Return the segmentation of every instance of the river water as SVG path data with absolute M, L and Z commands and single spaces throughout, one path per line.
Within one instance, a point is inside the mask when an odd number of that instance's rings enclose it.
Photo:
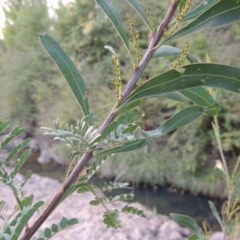
M 191 217 L 201 226 L 203 221 L 205 221 L 209 227 L 211 231 L 221 230 L 211 211 L 209 207 L 208 201 L 210 200 L 214 202 L 219 211 L 221 207 L 221 204 L 219 200 L 208 199 L 207 197 L 200 196 L 196 196 L 171 189 L 164 188 L 158 187 L 160 188 L 138 187 L 132 186 L 131 192 L 133 192 L 135 196 L 134 200 L 141 203 L 146 206 L 153 211 L 160 214 L 169 215 L 169 213 L 177 213 L 187 215 Z M 29 161 L 26 166 L 23 167 L 22 172 L 23 173 L 30 169 L 35 173 L 40 175 L 45 176 L 56 179 L 62 181 L 65 174 L 65 170 L 63 166 L 55 164 L 42 165 L 35 161 Z M 100 181 L 109 181 L 105 179 L 101 179 L 96 176 L 92 181 L 96 183 Z M 121 192 L 116 193 L 127 193 L 125 189 Z

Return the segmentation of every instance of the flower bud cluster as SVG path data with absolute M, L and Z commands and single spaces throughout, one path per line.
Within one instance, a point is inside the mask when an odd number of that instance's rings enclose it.
M 139 31 L 135 31 L 133 23 L 133 21 L 129 15 L 130 14 L 127 14 L 127 18 L 126 16 L 129 26 L 129 30 L 132 36 L 132 39 L 129 41 L 132 42 L 135 50 L 136 56 L 136 69 L 139 66 L 141 55 L 139 52 L 139 43 L 138 45 L 139 37 Z
M 183 49 L 181 54 L 174 64 L 172 66 L 171 64 L 170 70 L 179 67 L 182 59 L 188 56 L 188 52 L 189 46 L 188 42 L 186 42 L 185 45 L 184 49 Z
M 144 0 L 145 6 L 144 11 L 145 11 L 147 15 L 150 20 L 150 22 L 151 26 L 154 31 L 156 30 L 156 21 L 154 17 L 153 12 L 151 10 L 151 3 L 149 2 L 146 1 L 148 0 Z
M 189 8 L 191 4 L 191 0 L 187 0 L 183 8 L 182 7 L 182 11 L 177 15 L 176 21 L 179 22 L 185 17 L 188 12 Z
M 113 57 L 114 65 L 114 69 L 115 79 L 113 81 L 115 85 L 117 98 L 117 99 L 118 104 L 121 97 L 122 89 L 121 90 L 122 84 L 122 79 L 121 81 L 120 71 L 119 62 L 117 57 L 114 53 L 112 56 Z
M 164 40 L 169 37 L 172 33 L 178 29 L 178 26 L 179 24 L 186 15 L 187 14 L 191 4 L 191 0 L 186 0 L 186 2 L 184 6 L 180 12 L 178 14 L 176 18 L 174 26 L 168 31 L 167 30 L 169 29 L 165 29 L 164 32 L 164 36 L 163 40 Z

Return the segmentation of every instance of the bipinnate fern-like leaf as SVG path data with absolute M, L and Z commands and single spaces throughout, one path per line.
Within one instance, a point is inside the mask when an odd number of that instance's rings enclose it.
M 41 233 L 39 237 L 36 237 L 32 239 L 35 240 L 45 240 L 49 239 L 55 235 L 56 234 L 65 229 L 69 227 L 77 224 L 81 222 L 82 221 L 76 218 L 66 219 L 68 218 L 64 217 L 60 220 L 60 222 L 56 224 L 57 223 L 52 224 L 50 228 L 45 228 Z
M 109 201 L 109 202 L 124 201 L 128 201 L 133 200 L 134 196 L 135 195 L 131 193 L 129 194 L 122 194 L 112 197 L 113 196 L 108 197 Z
M 95 197 L 95 198 L 88 203 L 93 206 L 97 206 L 101 205 L 108 211 L 104 213 L 104 222 L 107 226 L 108 227 L 117 228 L 121 227 L 120 221 L 118 218 L 118 210 L 110 211 L 107 206 L 107 204 L 119 201 L 129 201 L 133 199 L 134 195 L 135 194 L 129 193 L 131 194 L 120 194 L 120 195 L 105 197 L 107 196 L 99 196 L 99 192 L 109 191 L 118 189 L 123 188 L 129 188 L 127 183 L 103 183 L 99 184 L 99 185 L 98 189 L 94 184 L 82 181 L 82 182 L 75 184 L 75 189 L 78 193 L 91 192 L 92 192 Z M 132 213 L 138 215 L 142 217 L 146 217 L 143 211 L 137 209 L 126 205 L 122 210 L 122 212 L 127 212 Z M 97 167 L 92 167 L 95 168 Z
M 144 130 L 139 126 L 140 118 L 137 109 L 132 109 L 121 114 L 122 115 L 117 116 L 116 120 L 111 123 L 110 125 L 105 128 L 97 142 L 94 145 L 94 149 L 93 156 L 98 157 L 103 155 L 110 156 L 116 153 L 131 151 L 141 148 L 148 143 L 148 136 L 146 136 Z
M 24 196 L 23 188 L 25 184 L 31 175 L 31 171 L 27 171 L 26 178 L 21 182 L 16 184 L 14 181 L 15 177 L 23 165 L 24 165 L 32 151 L 28 150 L 22 151 L 26 148 L 30 141 L 30 139 L 25 139 L 23 142 L 12 148 L 12 149 L 5 159 L 0 163 L 0 182 L 1 182 L 11 189 L 18 205 L 8 214 L 8 209 L 4 201 L 0 201 L 0 217 L 5 221 L 4 225 L 3 230 L 0 234 L 0 239 L 6 239 L 17 240 L 21 234 L 24 228 L 27 226 L 28 222 L 35 212 L 42 206 L 44 202 L 40 201 L 33 204 L 33 195 L 28 196 Z M 4 148 L 8 144 L 16 137 L 23 133 L 26 130 L 17 127 L 6 136 L 0 144 L 0 150 Z M 12 160 L 16 155 L 23 151 L 23 152 L 17 161 L 16 165 L 11 171 L 7 168 L 10 160 Z M 9 125 L 9 121 L 0 121 L 0 131 L 3 132 L 7 129 Z
M 91 184 L 90 184 L 87 182 L 83 182 L 76 184 L 76 189 L 77 193 L 80 193 L 91 192 L 92 187 Z
M 2 134 L 9 126 L 10 120 L 2 120 L 4 121 L 0 121 L 0 134 Z
M 72 148 L 74 153 L 80 154 L 86 152 L 86 148 L 91 148 L 98 138 L 99 138 L 100 134 L 97 134 L 98 129 L 93 126 L 92 124 L 94 120 L 93 117 L 86 116 L 79 122 L 78 122 L 76 126 L 66 124 L 64 130 L 59 127 L 58 118 L 55 122 L 55 129 L 50 128 L 46 127 L 41 128 L 48 131 L 44 134 L 50 135 L 54 137 L 53 140 L 58 140 L 65 143 L 68 146 Z
M 132 188 L 128 187 L 129 185 L 130 184 L 126 182 L 124 183 L 120 183 L 112 182 L 108 183 L 102 182 L 104 183 L 99 183 L 99 184 L 98 188 L 102 191 L 110 191 L 119 189 L 128 188 L 126 189 L 130 189 Z
M 11 211 L 4 200 L 1 200 L 0 203 L 0 218 L 4 221 L 9 221 L 9 218 L 10 220 L 12 216 L 17 212 L 17 208 L 14 209 L 14 211 Z
M 105 212 L 103 216 L 104 218 L 104 223 L 108 228 L 112 227 L 110 228 L 120 228 L 121 226 L 121 222 L 119 218 L 119 215 L 117 210 L 112 211 L 106 212 Z
M 107 156 L 105 155 L 102 156 L 98 156 L 88 168 L 88 170 L 83 176 L 79 176 L 79 177 L 78 181 L 69 188 L 64 194 L 61 200 L 62 201 L 72 194 L 72 193 L 76 191 L 78 193 L 91 192 L 95 194 L 99 190 L 96 190 L 96 187 L 91 183 L 87 183 L 96 172 L 104 163 L 107 159 Z
M 90 204 L 94 206 L 97 206 L 103 203 L 104 204 L 106 204 L 119 201 L 128 201 L 133 200 L 134 196 L 135 195 L 131 193 L 129 194 L 122 194 L 114 196 L 104 197 L 106 196 L 102 197 L 96 197 L 94 200 L 90 201 Z
M 24 197 L 21 202 L 23 207 L 27 207 L 32 206 L 33 202 L 34 195 L 32 194 L 28 196 L 26 196 Z
M 96 158 L 96 159 L 91 165 L 88 170 L 88 172 L 86 176 L 87 179 L 89 180 L 96 172 L 105 162 L 107 159 L 107 155 L 103 155 Z
M 32 171 L 30 170 L 28 170 L 25 176 L 25 178 L 21 184 L 20 185 L 18 191 L 22 193 L 23 190 L 25 185 L 30 178 L 32 174 Z M 24 195 L 23 193 L 22 195 Z
M 10 160 L 14 158 L 12 157 L 14 157 L 22 150 L 27 147 L 31 139 L 29 138 L 26 139 L 21 143 L 14 147 L 13 148 L 8 155 L 4 162 L 5 162 L 5 164 L 9 163 Z
M 0 203 L 0 218 L 5 221 L 7 217 L 6 218 L 6 213 L 8 210 L 9 209 L 8 206 L 7 206 L 5 201 L 1 200 Z
M 122 212 L 135 214 L 142 217 L 147 218 L 143 211 L 131 206 L 126 205 L 122 208 Z
M 19 171 L 23 165 L 24 165 L 31 153 L 31 150 L 26 150 L 21 156 L 14 168 L 11 172 L 10 175 L 12 180 L 14 179 L 16 175 Z
M 16 165 L 9 175 L 5 169 L 5 168 L 8 164 L 18 153 L 22 151 L 26 148 L 30 141 L 29 137 L 28 139 L 26 139 L 21 143 L 14 147 L 12 149 L 5 159 L 0 164 L 0 170 L 1 168 L 0 175 L 0 181 L 3 182 L 11 182 L 19 171 L 20 169 L 26 161 L 29 156 L 31 152 L 30 150 L 27 150 L 23 152 L 18 160 Z M 0 144 L 0 151 L 13 139 L 18 136 L 24 132 L 25 132 L 25 129 L 23 128 L 16 127 L 15 129 L 5 136 Z M 9 121 L 0 121 L 0 131 L 2 132 L 8 128 L 9 126 Z
M 129 124 L 137 120 L 139 114 L 138 113 L 137 109 L 136 108 L 134 109 L 128 110 L 117 116 L 117 118 L 110 124 L 104 129 L 101 135 L 102 139 L 106 138 L 106 136 L 110 134 L 113 130 L 114 132 L 120 124 L 125 125 Z
M 43 129 L 47 129 L 49 131 L 44 134 L 46 134 L 54 136 L 54 140 L 59 140 L 61 141 L 72 145 L 73 140 L 74 141 L 77 141 L 86 146 L 90 146 L 90 143 L 82 136 L 79 134 L 71 132 L 73 131 L 64 130 L 60 130 L 48 129 L 44 127 Z
M 44 203 L 43 201 L 38 201 L 40 202 L 36 202 L 33 206 L 28 207 L 24 207 L 20 213 L 9 223 L 5 222 L 4 230 L 3 234 L 6 234 L 5 239 L 7 239 L 6 237 L 8 234 L 10 238 L 8 239 L 18 239 L 24 228 L 28 223 L 28 222 L 33 215 Z
M 16 127 L 10 134 L 6 135 L 5 139 L 1 142 L 0 146 L 0 150 L 4 148 L 12 139 L 20 135 L 25 132 L 25 129 L 23 128 Z

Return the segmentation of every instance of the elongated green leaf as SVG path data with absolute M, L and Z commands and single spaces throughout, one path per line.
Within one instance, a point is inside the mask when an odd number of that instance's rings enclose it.
M 144 11 L 139 4 L 137 0 L 127 0 L 127 1 L 136 11 L 140 16 L 146 25 L 149 29 L 151 32 L 152 30 L 152 28 Z
M 201 87 L 194 87 L 189 89 L 181 90 L 180 93 L 197 105 L 204 107 L 210 106 L 211 105 L 215 103 L 215 101 L 211 95 L 205 88 Z
M 204 113 L 204 109 L 203 111 L 202 107 L 196 106 L 190 106 L 180 111 L 173 116 L 169 119 L 164 122 L 160 127 L 155 130 L 151 131 L 147 131 L 146 134 L 149 138 L 156 138 L 164 135 L 178 128 L 186 125 L 195 120 L 199 117 Z
M 238 174 L 236 179 L 233 185 L 233 188 L 231 200 L 232 200 L 231 204 L 233 204 L 236 199 L 240 194 L 240 178 L 239 174 Z
M 224 228 L 224 227 L 222 223 L 221 217 L 220 217 L 218 212 L 213 202 L 209 201 L 209 205 L 213 214 L 217 220 L 220 225 L 223 230 Z
M 179 91 L 190 88 L 200 86 L 206 86 L 215 88 L 219 88 L 235 92 L 240 93 L 240 68 L 217 64 L 203 63 L 201 64 L 192 64 L 181 67 L 177 69 L 174 69 L 159 75 L 145 82 L 132 92 L 122 105 L 121 108 L 136 101 L 151 97 L 155 97 L 161 94 L 170 92 Z
M 103 150 L 98 150 L 94 152 L 94 154 L 95 156 L 104 155 L 108 154 L 107 155 L 111 154 L 124 152 L 131 151 L 142 148 L 142 147 L 146 145 L 146 139 L 136 139 L 138 140 L 134 140 L 130 141 L 120 144 L 117 145 L 112 147 L 107 148 Z
M 159 95 L 159 97 L 164 98 L 165 98 L 181 102 L 185 101 L 184 100 L 184 98 L 177 92 L 171 92 L 169 93 L 164 93 Z
M 199 62 L 194 55 L 189 54 L 185 57 L 189 60 L 190 63 L 198 63 Z
M 177 38 L 195 33 L 196 33 L 203 30 L 220 27 L 232 24 L 232 23 L 240 21 L 240 13 L 239 9 L 240 5 L 240 2 L 236 0 L 222 0 L 215 4 L 214 4 L 196 19 L 185 27 L 181 29 L 168 38 L 166 41 L 172 40 Z
M 45 33 L 39 35 L 40 40 L 42 44 L 60 70 L 62 74 L 66 80 L 70 88 L 73 93 L 83 112 L 85 116 L 89 114 L 89 108 L 87 96 L 87 92 L 85 84 L 75 65 L 73 63 L 69 57 L 59 45 L 52 37 Z
M 107 16 L 115 28 L 123 42 L 127 49 L 129 48 L 129 45 L 128 40 L 125 33 L 123 26 L 118 13 L 113 4 L 112 4 L 110 0 L 95 0 L 96 2 L 103 11 Z
M 226 226 L 225 224 L 225 230 L 226 236 L 230 236 L 232 232 L 233 233 L 235 231 L 236 231 L 238 225 L 235 223 L 240 220 L 240 215 L 237 211 L 233 219 L 228 222 Z M 236 237 L 235 239 L 239 238 L 235 235 Z
M 179 214 L 175 214 L 171 213 L 170 215 L 173 220 L 175 221 L 179 224 L 188 228 L 193 232 L 196 233 L 199 238 L 199 240 L 205 240 L 205 237 L 203 231 L 201 229 L 196 223 L 193 219 L 187 216 Z
M 161 94 L 160 93 L 158 97 L 165 98 L 181 102 L 184 102 L 184 98 L 180 93 L 176 92 L 171 92 L 169 93 L 165 93 Z M 134 109 L 141 105 L 141 103 L 144 101 L 140 100 L 138 101 L 136 101 L 131 104 L 127 105 L 126 107 L 122 107 L 118 109 L 118 115 L 121 115 L 128 111 L 132 109 Z
M 153 58 L 161 57 L 174 56 L 180 56 L 182 52 L 182 50 L 178 48 L 171 46 L 167 45 L 163 45 L 159 47 L 156 51 L 153 56 Z M 198 62 L 195 57 L 191 54 L 189 54 L 188 53 L 187 58 L 191 63 L 196 63 Z
M 178 55 L 177 56 L 181 54 L 182 52 L 183 51 L 179 48 L 167 45 L 163 45 L 159 47 L 155 52 L 153 56 L 153 58 L 161 57 L 170 56 L 174 56 Z
M 207 1 L 202 1 L 202 4 L 197 7 L 191 11 L 184 17 L 182 21 L 192 20 L 197 18 L 205 12 L 214 5 L 221 0 L 205 0 Z

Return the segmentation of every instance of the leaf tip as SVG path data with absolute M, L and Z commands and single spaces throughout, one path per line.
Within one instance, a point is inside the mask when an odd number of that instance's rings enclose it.
M 48 33 L 45 32 L 43 33 L 38 33 L 39 37 L 43 36 L 43 37 Z

